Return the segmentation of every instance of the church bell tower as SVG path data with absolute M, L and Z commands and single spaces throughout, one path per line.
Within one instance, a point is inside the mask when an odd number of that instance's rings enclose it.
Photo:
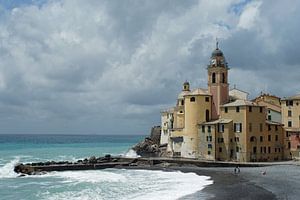
M 212 119 L 218 119 L 220 114 L 220 106 L 226 103 L 228 103 L 229 99 L 229 92 L 228 75 L 228 71 L 229 69 L 226 61 L 222 51 L 220 50 L 218 46 L 218 42 L 216 42 L 216 48 L 212 53 L 210 60 L 210 64 L 209 64 L 207 69 L 208 71 L 208 90 L 209 92 L 212 96 Z

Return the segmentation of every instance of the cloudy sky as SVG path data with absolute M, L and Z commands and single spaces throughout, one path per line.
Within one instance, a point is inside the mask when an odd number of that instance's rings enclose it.
M 208 0 L 105 0 L 0 0 L 0 134 L 26 133 L 43 134 L 47 133 L 64 134 L 148 134 L 151 126 L 159 124 L 160 118 L 160 110 L 173 105 L 184 81 L 188 79 L 193 87 L 207 87 L 206 78 L 206 67 L 211 53 L 215 46 L 215 37 L 219 38 L 220 44 L 230 66 L 230 84 L 249 92 L 253 98 L 262 91 L 279 96 L 289 96 L 300 92 L 300 1 L 263 0 L 265 1 L 225 0 L 214 1 Z

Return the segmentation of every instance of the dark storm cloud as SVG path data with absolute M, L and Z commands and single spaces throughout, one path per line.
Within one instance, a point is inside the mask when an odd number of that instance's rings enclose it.
M 201 1 L 192 0 L 188 1 L 142 1 L 54 0 L 52 1 L 16 1 L 9 5 L 0 2 L 0 117 L 1 133 L 97 133 L 101 134 L 146 133 L 153 124 L 160 123 L 160 110 L 174 105 L 182 84 L 186 80 L 191 82 L 192 87 L 207 87 L 206 78 L 207 74 L 206 69 L 211 53 L 215 46 L 215 37 L 219 38 L 221 47 L 231 67 L 230 74 L 230 85 L 236 84 L 239 88 L 250 92 L 253 97 L 263 91 L 285 96 L 299 92 L 299 78 L 300 70 L 298 59 L 300 29 L 297 22 L 300 6 L 293 1 L 287 3 L 280 1 L 247 1 L 243 0 Z

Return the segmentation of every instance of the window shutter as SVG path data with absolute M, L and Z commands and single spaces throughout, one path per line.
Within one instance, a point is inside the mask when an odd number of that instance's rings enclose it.
M 240 132 L 242 132 L 242 123 L 240 123 Z
M 236 123 L 234 123 L 234 132 L 236 132 Z

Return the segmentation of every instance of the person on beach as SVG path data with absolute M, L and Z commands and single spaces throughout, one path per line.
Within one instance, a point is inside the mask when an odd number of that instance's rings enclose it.
M 239 166 L 236 166 L 234 170 L 235 175 L 236 174 L 239 174 L 240 173 L 240 169 Z

